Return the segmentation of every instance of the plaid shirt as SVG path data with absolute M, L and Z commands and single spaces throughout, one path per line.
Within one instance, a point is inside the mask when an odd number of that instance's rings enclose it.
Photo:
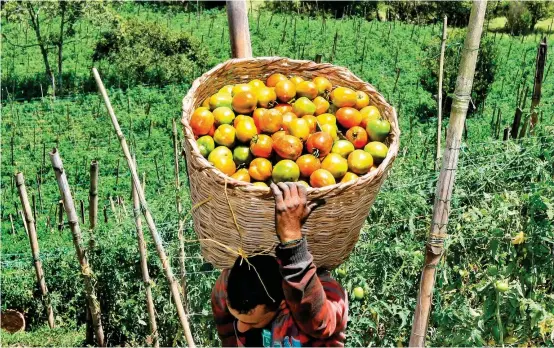
M 276 254 L 283 280 L 283 287 L 285 299 L 271 325 L 271 337 L 269 342 L 264 338 L 264 346 L 283 347 L 314 346 L 344 346 L 345 335 L 348 313 L 347 294 L 337 281 L 332 278 L 328 271 L 317 272 L 312 257 L 307 248 L 307 242 L 304 240 L 294 247 L 277 247 Z M 230 270 L 223 270 L 212 291 L 212 308 L 219 336 L 223 346 L 245 346 L 246 338 L 236 328 L 236 319 L 229 312 L 226 304 L 227 290 L 227 282 Z

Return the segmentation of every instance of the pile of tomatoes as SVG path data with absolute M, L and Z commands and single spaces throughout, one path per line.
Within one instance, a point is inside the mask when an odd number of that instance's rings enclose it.
M 371 105 L 369 96 L 364 91 L 356 91 L 346 87 L 334 87 L 327 78 L 320 76 L 307 80 L 299 76 L 288 77 L 279 73 L 274 73 L 264 82 L 256 78 L 245 84 L 225 85 L 215 94 L 206 99 L 191 115 L 190 123 L 201 154 L 218 169 L 232 178 L 266 187 L 268 182 L 300 182 L 306 186 L 321 187 L 351 181 L 375 169 L 386 157 L 388 149 L 383 142 L 390 133 L 390 123 L 381 117 L 379 109 Z

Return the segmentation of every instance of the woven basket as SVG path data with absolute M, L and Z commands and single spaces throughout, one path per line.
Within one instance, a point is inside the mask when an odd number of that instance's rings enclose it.
M 2 329 L 10 333 L 14 333 L 25 330 L 25 320 L 23 314 L 15 310 L 7 309 L 0 314 L 0 325 Z
M 372 86 L 358 78 L 347 69 L 339 66 L 275 57 L 261 58 L 231 59 L 219 65 L 195 80 L 183 101 L 182 121 L 185 137 L 184 147 L 189 178 L 191 199 L 193 204 L 204 203 L 196 207 L 192 213 L 195 230 L 200 240 L 203 257 L 217 268 L 230 268 L 238 256 L 222 245 L 237 251 L 239 247 L 249 255 L 272 249 L 278 242 L 275 232 L 274 217 L 274 200 L 269 188 L 259 187 L 232 179 L 213 167 L 200 153 L 191 128 L 188 122 L 191 114 L 207 98 L 227 84 L 245 83 L 256 78 L 265 81 L 268 76 L 277 72 L 290 76 L 297 75 L 309 79 L 318 76 L 323 76 L 329 79 L 333 85 L 345 86 L 366 92 L 372 103 L 391 124 L 391 133 L 386 142 L 389 147 L 388 155 L 378 168 L 354 181 L 321 188 L 308 188 L 308 200 L 324 200 L 325 204 L 314 210 L 303 226 L 303 231 L 317 267 L 333 269 L 346 260 L 358 239 L 360 230 L 398 151 L 400 134 L 396 112 Z M 237 224 L 243 234 L 240 239 Z M 236 218 L 235 224 L 231 208 Z

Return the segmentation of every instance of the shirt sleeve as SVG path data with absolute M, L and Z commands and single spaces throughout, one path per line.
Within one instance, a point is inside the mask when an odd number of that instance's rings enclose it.
M 283 278 L 283 287 L 285 298 L 297 325 L 303 331 L 312 337 L 326 339 L 346 329 L 348 314 L 347 296 L 343 288 L 326 271 L 318 277 L 312 255 L 308 252 L 307 243 L 304 238 L 299 244 L 291 247 L 277 246 L 276 253 Z
M 229 270 L 223 270 L 216 282 L 211 295 L 211 299 L 212 309 L 219 337 L 223 347 L 233 347 L 237 346 L 237 343 L 233 324 L 234 318 L 228 310 L 226 302 L 227 282 Z

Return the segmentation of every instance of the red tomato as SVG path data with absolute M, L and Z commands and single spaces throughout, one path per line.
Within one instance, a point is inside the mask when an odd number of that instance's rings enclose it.
M 277 110 L 273 109 L 269 109 L 262 113 L 258 118 L 258 123 L 255 123 L 257 127 L 261 132 L 268 133 L 274 133 L 280 130 L 283 122 L 283 118 L 281 112 Z M 256 118 L 254 118 L 255 122 L 256 122 Z
M 192 115 L 189 123 L 193 131 L 194 135 L 199 136 L 208 134 L 214 124 L 214 117 L 211 111 L 207 108 L 203 107 L 199 107 L 194 111 Z
M 332 174 L 328 171 L 324 169 L 318 169 L 311 174 L 310 179 L 310 185 L 313 187 L 317 188 L 332 185 L 336 183 L 335 179 Z
M 286 76 L 282 74 L 278 73 L 276 73 L 269 76 L 266 82 L 266 86 L 269 87 L 275 87 L 279 81 L 286 81 L 288 80 Z
M 362 119 L 362 115 L 357 109 L 350 107 L 343 107 L 338 109 L 336 113 L 336 118 L 340 125 L 347 129 L 360 125 Z
M 282 158 L 285 159 L 296 160 L 301 155 L 302 151 L 302 142 L 297 137 L 290 135 L 284 135 L 279 137 L 274 141 L 273 146 L 274 151 Z
M 296 89 L 295 84 L 288 80 L 284 81 L 279 81 L 275 87 L 275 92 L 277 97 L 280 101 L 285 103 L 288 102 L 296 96 Z
M 279 138 L 287 134 L 286 131 L 282 130 L 277 132 L 276 132 L 273 134 L 271 136 L 272 141 L 274 142 Z
M 364 147 L 368 142 L 368 134 L 362 127 L 356 126 L 351 128 L 346 132 L 346 138 L 353 144 L 356 149 L 360 149 Z
M 308 153 L 312 154 L 317 157 L 322 158 L 326 156 L 330 152 L 333 145 L 333 140 L 330 134 L 325 132 L 317 132 L 310 135 L 306 142 L 306 149 Z
M 315 171 L 321 167 L 321 163 L 319 159 L 314 156 L 310 154 L 306 154 L 301 156 L 296 160 L 296 164 L 298 165 L 300 172 L 300 174 L 304 177 L 310 177 L 311 174 Z
M 260 134 L 253 137 L 250 143 L 250 150 L 255 157 L 269 158 L 272 154 L 273 150 L 272 145 L 273 147 L 273 141 L 271 137 L 264 134 Z

